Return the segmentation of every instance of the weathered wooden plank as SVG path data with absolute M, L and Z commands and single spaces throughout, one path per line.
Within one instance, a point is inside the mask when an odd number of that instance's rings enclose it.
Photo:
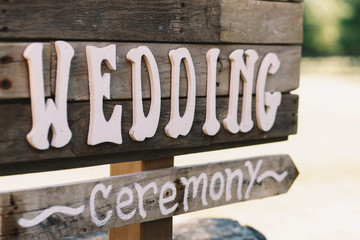
M 150 221 L 184 213 L 196 211 L 232 203 L 251 200 L 286 193 L 298 175 L 298 171 L 288 155 L 270 156 L 184 167 L 176 167 L 130 174 L 89 181 L 81 183 L 4 193 L 0 193 L 0 239 L 57 239 L 67 236 L 72 236 L 99 231 L 135 223 Z M 198 186 L 190 182 L 192 178 L 198 179 Z M 61 213 L 61 210 L 70 210 L 71 214 Z M 150 188 L 142 193 L 142 189 L 146 186 Z M 229 177 L 234 173 L 236 173 L 234 177 Z
M 73 157 L 65 158 L 47 159 L 36 161 L 30 161 L 22 162 L 20 166 L 19 163 L 11 163 L 1 164 L 0 173 L 1 176 L 5 176 L 17 174 L 30 173 L 46 171 L 61 170 L 65 168 L 78 168 L 99 165 L 133 161 L 138 161 L 138 159 L 149 160 L 148 162 L 159 157 L 166 158 L 186 154 L 196 153 L 242 147 L 259 144 L 263 144 L 288 140 L 287 136 L 266 138 L 259 140 L 249 140 L 238 142 L 233 142 L 219 143 L 194 147 L 174 148 L 163 149 L 156 151 L 133 151 L 103 155 Z
M 298 4 L 282 2 L 252 1 L 250 0 L 222 0 L 221 34 L 220 41 L 223 42 L 238 42 L 238 38 L 243 42 L 260 43 L 302 43 L 303 38 L 302 21 L 303 8 L 302 4 Z M 284 42 L 284 38 L 286 35 L 286 41 Z
M 30 105 L 18 103 L 0 105 L 0 112 L 6 114 L 7 118 L 0 118 L 0 165 L 12 165 L 14 172 L 22 172 L 37 168 L 41 169 L 41 161 L 47 160 L 47 167 L 56 169 L 70 167 L 74 167 L 70 161 L 63 161 L 68 158 L 84 157 L 85 164 L 89 166 L 94 164 L 107 163 L 105 157 L 102 161 L 102 155 L 115 154 L 112 162 L 128 161 L 129 155 L 133 154 L 132 160 L 141 159 L 161 158 L 169 155 L 168 149 L 174 153 L 179 149 L 177 153 L 184 154 L 198 149 L 202 151 L 214 149 L 219 145 L 225 148 L 224 143 L 253 144 L 273 139 L 285 138 L 290 134 L 296 133 L 297 123 L 298 95 L 284 94 L 277 113 L 275 124 L 269 132 L 262 132 L 256 125 L 249 133 L 229 134 L 222 128 L 217 135 L 210 137 L 203 134 L 202 129 L 205 119 L 205 112 L 206 98 L 197 98 L 193 126 L 188 136 L 173 139 L 166 136 L 164 129 L 169 120 L 170 110 L 170 100 L 163 100 L 161 107 L 162 111 L 158 128 L 154 137 L 141 142 L 133 142 L 128 133 L 132 124 L 132 101 L 105 101 L 104 106 L 105 116 L 110 116 L 115 104 L 121 104 L 123 109 L 122 120 L 122 131 L 123 143 L 119 145 L 106 142 L 96 146 L 88 146 L 86 142 L 88 133 L 89 115 L 89 102 L 77 102 L 68 104 L 68 114 L 69 124 L 73 134 L 71 142 L 61 149 L 52 148 L 44 151 L 40 151 L 33 148 L 27 143 L 25 137 L 31 128 L 31 118 Z M 216 111 L 220 123 L 226 117 L 227 107 L 222 107 Z M 217 98 L 217 106 L 228 106 L 228 97 Z M 184 109 L 187 99 L 180 99 L 180 109 Z M 255 122 L 255 99 L 253 97 L 253 118 Z M 144 107 L 148 108 L 149 102 L 144 100 Z M 27 161 L 35 164 L 27 165 Z M 239 114 L 242 112 L 239 107 Z M 78 161 L 74 158 L 73 162 Z
M 108 40 L 159 41 L 196 41 L 210 39 L 207 41 L 218 41 L 220 3 L 216 0 L 208 1 L 199 0 L 193 1 L 168 1 L 164 0 L 158 1 L 139 0 L 135 1 L 129 1 L 125 0 L 119 1 L 114 0 L 102 2 L 91 0 L 72 1 L 70 0 L 49 2 L 45 0 L 37 0 L 35 1 L 18 1 L 3 3 L 6 13 L 1 15 L 0 20 L 2 24 L 1 38 L 71 39 Z
M 25 60 L 23 57 L 23 53 L 28 43 L 0 43 L 0 99 L 7 99 L 28 98 L 30 94 L 29 85 L 29 77 L 27 65 Z M 44 43 L 43 58 L 44 81 L 45 89 L 45 95 L 50 97 L 50 43 Z
M 171 65 L 168 54 L 170 50 L 185 47 L 189 50 L 192 56 L 195 67 L 197 82 L 197 96 L 206 96 L 207 74 L 206 54 L 209 49 L 216 47 L 220 49 L 217 72 L 217 96 L 227 96 L 229 91 L 231 63 L 229 59 L 230 53 L 237 49 L 255 49 L 260 57 L 255 66 L 255 80 L 257 79 L 258 70 L 262 60 L 267 53 L 272 52 L 277 54 L 281 62 L 281 66 L 278 72 L 274 75 L 269 75 L 267 81 L 266 90 L 271 92 L 275 91 L 288 92 L 297 88 L 299 84 L 299 77 L 301 53 L 301 47 L 295 46 L 272 46 L 250 45 L 207 45 L 183 44 L 128 43 L 115 43 L 117 51 L 117 69 L 111 72 L 111 99 L 131 99 L 132 87 L 131 63 L 126 59 L 126 55 L 130 49 L 143 45 L 148 46 L 156 59 L 160 75 L 162 97 L 166 98 L 170 97 L 171 87 L 170 83 L 171 69 Z M 4 90 L 0 90 L 0 99 L 23 98 L 29 98 L 29 90 L 27 65 L 26 60 L 22 57 L 22 53 L 27 43 L 15 43 L 11 44 L 0 44 L 0 51 L 3 52 L 0 56 L 8 56 L 16 58 L 16 64 L 0 64 L 0 79 L 9 79 L 13 85 L 10 89 Z M 86 59 L 86 46 L 104 47 L 112 43 L 80 42 L 70 42 L 76 53 L 72 61 L 69 85 L 68 96 L 68 100 L 89 100 L 89 94 L 88 71 Z M 54 95 L 57 63 L 57 56 L 53 45 L 52 47 L 51 60 L 51 77 L 52 95 Z M 143 83 L 143 97 L 150 98 L 150 92 L 149 79 L 146 67 L 144 65 L 142 75 Z M 182 76 L 181 82 L 184 86 L 180 88 L 180 96 L 187 96 L 186 79 L 186 74 L 184 68 L 182 68 L 181 76 Z M 49 66 L 50 62 L 48 58 L 44 58 L 45 78 L 48 84 Z M 242 93 L 242 83 L 240 86 L 240 93 Z M 256 81 L 254 83 L 253 92 L 255 92 L 255 87 Z M 109 70 L 104 69 L 105 72 Z
M 299 79 L 301 52 L 301 47 L 295 46 L 282 46 L 238 45 L 219 45 L 171 44 L 126 43 L 116 43 L 117 51 L 117 70 L 111 72 L 111 99 L 131 99 L 132 87 L 131 63 L 126 59 L 126 55 L 129 50 L 143 45 L 148 46 L 156 59 L 160 75 L 162 97 L 166 98 L 170 97 L 171 89 L 171 65 L 168 54 L 170 50 L 184 47 L 188 49 L 191 54 L 194 63 L 197 82 L 197 96 L 206 96 L 207 78 L 207 73 L 206 54 L 209 49 L 216 47 L 220 49 L 217 73 L 217 96 L 224 96 L 229 94 L 230 76 L 230 64 L 229 56 L 235 49 L 253 49 L 257 51 L 259 58 L 255 67 L 255 80 L 262 60 L 267 53 L 272 52 L 277 54 L 281 62 L 281 67 L 277 73 L 268 77 L 266 87 L 267 91 L 271 92 L 275 91 L 288 92 L 295 89 L 299 86 Z M 101 47 L 109 45 L 111 43 L 91 43 L 71 42 L 71 44 L 77 52 L 76 57 L 72 63 L 71 76 L 68 97 L 69 100 L 89 100 L 89 88 L 85 49 L 87 45 Z M 142 77 L 144 83 L 143 88 L 143 97 L 150 98 L 150 92 L 149 79 L 146 67 L 144 65 Z M 187 96 L 186 77 L 186 73 L 183 67 L 181 74 L 182 78 L 180 82 L 184 84 L 180 89 L 180 96 Z M 54 51 L 52 51 L 52 69 L 56 69 L 56 56 Z M 52 71 L 52 93 L 54 91 L 56 71 Z M 256 81 L 254 81 L 253 93 L 255 93 L 255 88 Z M 240 93 L 242 93 L 242 84 L 240 88 Z
M 172 239 L 172 217 L 161 219 L 142 223 L 128 225 L 118 228 L 109 229 L 109 240 L 116 240 L 120 239 L 125 240 L 132 240 L 136 239 L 140 240 L 153 239 Z M 173 167 L 174 165 L 174 157 L 163 159 L 154 159 L 150 161 L 138 161 L 113 164 L 110 165 L 110 176 L 114 176 L 137 172 L 146 171 L 164 168 Z
M 132 1 L 124 0 L 118 1 L 112 0 L 101 2 L 94 0 L 87 0 L 73 1 L 69 0 L 59 1 L 35 0 L 31 1 L 6 1 L 2 3 L 2 11 L 0 15 L 0 39 L 36 39 L 93 40 L 128 41 L 189 42 L 210 42 L 265 43 L 298 43 L 302 41 L 301 30 L 302 8 L 300 4 L 290 7 L 281 2 L 268 4 L 262 1 L 250 0 L 240 0 L 236 1 L 224 0 L 180 0 L 170 1 L 140 0 Z M 266 29 L 255 29 L 256 27 L 266 25 Z M 249 25 L 254 30 L 249 32 Z M 239 31 L 247 34 L 238 34 Z M 257 30 L 265 30 L 264 33 Z

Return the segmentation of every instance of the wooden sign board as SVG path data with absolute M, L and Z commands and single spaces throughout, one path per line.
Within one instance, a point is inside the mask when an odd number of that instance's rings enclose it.
M 46 0 L 36 0 L 31 2 L 23 1 L 6 1 L 2 3 L 3 12 L 0 16 L 0 21 L 2 25 L 0 29 L 0 38 L 5 39 L 56 39 L 73 40 L 130 41 L 213 43 L 226 42 L 258 43 L 297 44 L 302 44 L 302 4 L 294 4 L 288 2 L 301 2 L 301 0 L 265 1 L 249 0 L 177 0 L 171 1 L 163 0 L 157 1 L 153 0 L 145 1 L 110 0 L 100 4 L 97 0 L 79 1 L 62 1 L 49 4 Z
M 176 155 L 284 140 L 297 130 L 298 96 L 289 93 L 298 87 L 302 36 L 302 4 L 298 1 L 259 1 L 255 0 L 237 1 L 224 0 L 218 1 L 187 0 L 181 1 L 107 1 L 101 4 L 93 0 L 82 2 L 64 1 L 49 3 L 43 0 L 9 2 L 2 3 L 0 34 L 0 143 L 0 175 L 80 167 L 128 161 L 167 158 Z
M 5 102 L 0 105 L 0 112 L 5 113 L 0 120 L 0 130 L 4 144 L 0 146 L 2 174 L 8 174 L 36 170 L 84 166 L 126 160 L 161 158 L 176 154 L 180 154 L 260 143 L 282 139 L 286 139 L 288 135 L 296 133 L 297 121 L 298 97 L 288 93 L 298 87 L 300 47 L 277 46 L 215 45 L 220 52 L 214 75 L 214 99 L 212 105 L 216 114 L 214 118 L 221 127 L 214 136 L 206 135 L 203 129 L 211 106 L 208 102 L 210 97 L 207 91 L 209 84 L 209 65 L 206 59 L 207 52 L 212 48 L 208 45 L 116 43 L 89 43 L 69 42 L 77 54 L 71 66 L 68 89 L 67 118 L 73 138 L 64 147 L 41 150 L 36 149 L 25 137 L 36 125 L 44 126 L 45 136 L 50 129 L 50 123 L 39 121 L 46 118 L 46 114 L 36 116 L 36 109 L 25 102 Z M 101 144 L 89 145 L 89 129 L 102 127 L 91 123 L 92 103 L 88 75 L 89 68 L 85 51 L 89 46 L 101 49 L 111 46 L 116 47 L 117 71 L 103 70 L 111 73 L 110 100 L 98 102 L 101 108 L 95 115 L 111 117 L 116 106 L 121 106 L 122 112 L 116 123 L 121 129 L 117 135 L 122 142 L 106 143 L 106 138 Z M 153 55 L 158 66 L 161 101 L 159 118 L 155 134 L 145 139 L 135 140 L 130 134 L 130 129 L 134 128 L 135 122 L 134 115 L 141 114 L 142 110 L 135 112 L 136 104 L 134 98 L 134 67 L 126 58 L 126 54 L 137 48 L 146 45 Z M 169 137 L 165 129 L 169 123 L 175 108 L 172 104 L 174 87 L 172 73 L 174 69 L 167 54 L 174 49 L 187 49 L 191 55 L 196 76 L 194 90 L 196 94 L 193 119 L 189 122 L 191 130 L 183 136 Z M 231 132 L 223 126 L 224 118 L 229 118 L 231 107 L 235 113 L 235 121 L 240 124 L 240 116 L 245 116 L 243 98 L 244 89 L 240 79 L 230 77 L 235 74 L 240 74 L 239 63 L 229 60 L 229 54 L 244 50 L 258 54 L 258 59 L 253 66 L 250 89 L 248 94 L 255 94 L 245 101 L 249 102 L 249 119 L 256 124 L 247 132 Z M 258 98 L 265 93 L 256 93 L 261 66 L 264 66 L 264 60 L 269 53 L 276 54 L 281 64 L 276 74 L 266 76 L 265 92 L 281 92 L 281 103 L 276 111 L 275 122 L 269 131 L 262 131 L 258 125 L 260 116 L 256 113 Z M 31 97 L 32 105 L 38 106 L 45 101 L 44 97 L 36 98 L 39 95 L 55 91 L 55 81 L 57 69 L 55 48 L 44 44 L 43 59 L 44 85 L 36 87 L 39 91 Z M 143 103 L 146 110 L 156 96 L 151 96 L 148 71 L 143 71 L 141 77 L 144 87 L 138 92 L 144 96 L 137 100 Z M 190 101 L 187 95 L 188 86 L 185 68 L 181 68 L 181 74 L 178 103 L 182 110 L 189 107 L 185 104 Z M 21 43 L 0 44 L 0 49 L 4 49 L 9 56 L 19 59 L 29 44 Z M 14 65 L 4 65 L 5 73 L 10 73 L 19 69 L 26 69 L 27 62 L 23 59 Z M 22 75 L 14 80 L 24 82 L 15 85 L 28 86 L 28 71 L 18 73 Z M 29 97 L 29 88 L 23 89 L 19 88 L 18 96 Z M 232 84 L 237 84 L 238 93 L 229 92 Z M 115 133 L 115 128 L 108 125 L 103 128 Z M 181 128 L 181 121 L 175 128 Z M 54 90 L 46 90 L 47 85 Z M 61 161 L 53 160 L 61 157 Z M 4 96 L 5 99 L 14 95 Z M 232 106 L 235 101 L 238 106 Z M 50 61 L 47 55 L 52 56 Z M 265 69 L 266 75 L 269 69 Z
M 0 239 L 57 239 L 67 236 L 75 236 L 141 222 L 145 222 L 232 203 L 256 199 L 286 193 L 299 173 L 288 155 L 276 155 L 186 167 L 175 167 L 111 177 L 73 184 L 12 192 L 0 194 Z

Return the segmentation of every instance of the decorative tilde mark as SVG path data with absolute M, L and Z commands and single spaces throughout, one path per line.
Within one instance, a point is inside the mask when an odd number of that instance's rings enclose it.
M 262 175 L 257 178 L 257 182 L 259 183 L 263 181 L 265 178 L 270 177 L 274 178 L 277 182 L 281 182 L 285 179 L 288 174 L 288 171 L 284 171 L 283 173 L 279 174 L 274 171 L 270 170 L 266 171 L 262 174 Z
M 71 216 L 75 216 L 80 214 L 84 211 L 85 207 L 85 204 L 77 208 L 73 208 L 64 206 L 53 206 L 45 210 L 39 215 L 32 219 L 26 219 L 22 218 L 18 220 L 18 224 L 23 227 L 31 227 L 36 225 L 43 221 L 50 216 L 55 213 L 60 213 Z
M 257 176 L 262 165 L 263 161 L 264 160 L 258 160 L 258 161 L 255 167 L 255 169 L 253 165 L 250 161 L 245 161 L 245 165 L 248 169 L 250 177 L 250 181 L 247 189 L 245 193 L 245 199 L 250 199 L 250 193 L 253 186 L 255 182 L 261 183 L 265 178 L 271 177 L 275 179 L 279 183 L 283 181 L 288 174 L 288 171 L 284 171 L 283 173 L 279 174 L 276 172 L 272 170 L 268 170 L 263 173 L 258 177 Z

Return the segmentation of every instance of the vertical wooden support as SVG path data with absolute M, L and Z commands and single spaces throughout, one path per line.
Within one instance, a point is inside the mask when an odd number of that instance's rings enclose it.
M 135 224 L 109 230 L 109 240 L 116 240 L 120 239 L 125 240 L 135 240 L 168 239 L 172 239 L 172 217 L 164 219 L 143 223 Z M 110 165 L 110 175 L 113 176 L 129 173 L 171 167 L 174 165 L 174 157 L 164 159 L 160 159 L 144 161 L 127 162 L 123 163 L 113 164 Z

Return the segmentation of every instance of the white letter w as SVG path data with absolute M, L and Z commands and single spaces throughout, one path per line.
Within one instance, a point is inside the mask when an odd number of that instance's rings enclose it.
M 43 47 L 43 43 L 33 43 L 27 46 L 23 54 L 28 63 L 31 101 L 32 119 L 32 128 L 26 137 L 32 147 L 42 150 L 49 148 L 48 133 L 50 126 L 52 126 L 53 135 L 51 145 L 58 148 L 65 146 L 70 140 L 72 136 L 67 120 L 67 96 L 70 68 L 70 64 L 74 54 L 74 50 L 71 45 L 63 41 L 56 41 L 55 44 L 56 52 L 58 57 L 57 66 L 55 97 L 55 104 L 52 99 L 48 99 L 45 105 L 44 92 L 43 61 L 42 57 Z

